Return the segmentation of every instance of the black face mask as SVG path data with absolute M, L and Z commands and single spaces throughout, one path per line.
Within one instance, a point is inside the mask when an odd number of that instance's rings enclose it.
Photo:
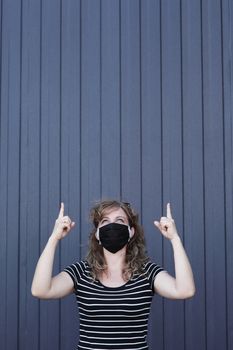
M 130 230 L 129 226 L 122 224 L 114 223 L 110 223 L 106 225 L 99 228 L 99 240 L 103 247 L 107 250 L 112 253 L 116 253 L 120 250 L 126 245 L 130 238 Z

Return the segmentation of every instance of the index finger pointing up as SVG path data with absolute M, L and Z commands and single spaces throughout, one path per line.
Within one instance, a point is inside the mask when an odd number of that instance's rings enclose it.
M 171 208 L 170 203 L 167 203 L 167 218 L 168 218 L 172 219 Z
M 62 218 L 64 215 L 64 204 L 62 201 L 61 205 L 58 218 Z

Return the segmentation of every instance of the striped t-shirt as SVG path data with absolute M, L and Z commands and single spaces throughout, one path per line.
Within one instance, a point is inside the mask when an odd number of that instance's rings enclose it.
M 128 282 L 119 287 L 106 287 L 97 280 L 94 282 L 90 274 L 90 267 L 86 261 L 82 261 L 66 267 L 64 271 L 70 275 L 74 283 L 74 287 L 79 311 L 80 321 L 80 336 L 79 343 L 77 347 L 78 350 L 114 350 L 144 350 L 148 349 L 147 340 L 147 332 L 148 320 L 152 298 L 154 293 L 153 284 L 156 275 L 164 269 L 154 263 L 149 262 L 145 264 L 143 273 L 134 275 Z

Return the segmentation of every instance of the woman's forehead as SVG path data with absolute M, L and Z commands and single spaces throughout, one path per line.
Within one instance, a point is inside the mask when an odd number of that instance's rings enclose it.
M 101 216 L 104 217 L 110 217 L 114 216 L 115 217 L 119 216 L 127 218 L 127 216 L 125 212 L 122 208 L 107 208 L 104 210 L 103 211 Z

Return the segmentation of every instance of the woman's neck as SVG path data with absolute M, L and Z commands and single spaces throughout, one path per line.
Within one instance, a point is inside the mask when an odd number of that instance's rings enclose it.
M 103 285 L 104 285 L 108 287 L 119 287 L 125 284 L 127 282 L 126 281 L 123 275 L 124 270 L 125 266 L 125 261 L 126 249 L 125 249 L 113 254 L 112 254 L 107 251 L 104 252 L 105 262 L 106 260 L 107 267 L 106 272 L 105 270 L 99 278 Z
M 123 271 L 125 266 L 125 261 L 126 251 L 125 246 L 123 249 L 118 252 L 114 254 L 111 253 L 107 251 L 104 252 L 105 259 L 107 266 L 107 274 L 118 274 L 116 273 L 122 274 Z

